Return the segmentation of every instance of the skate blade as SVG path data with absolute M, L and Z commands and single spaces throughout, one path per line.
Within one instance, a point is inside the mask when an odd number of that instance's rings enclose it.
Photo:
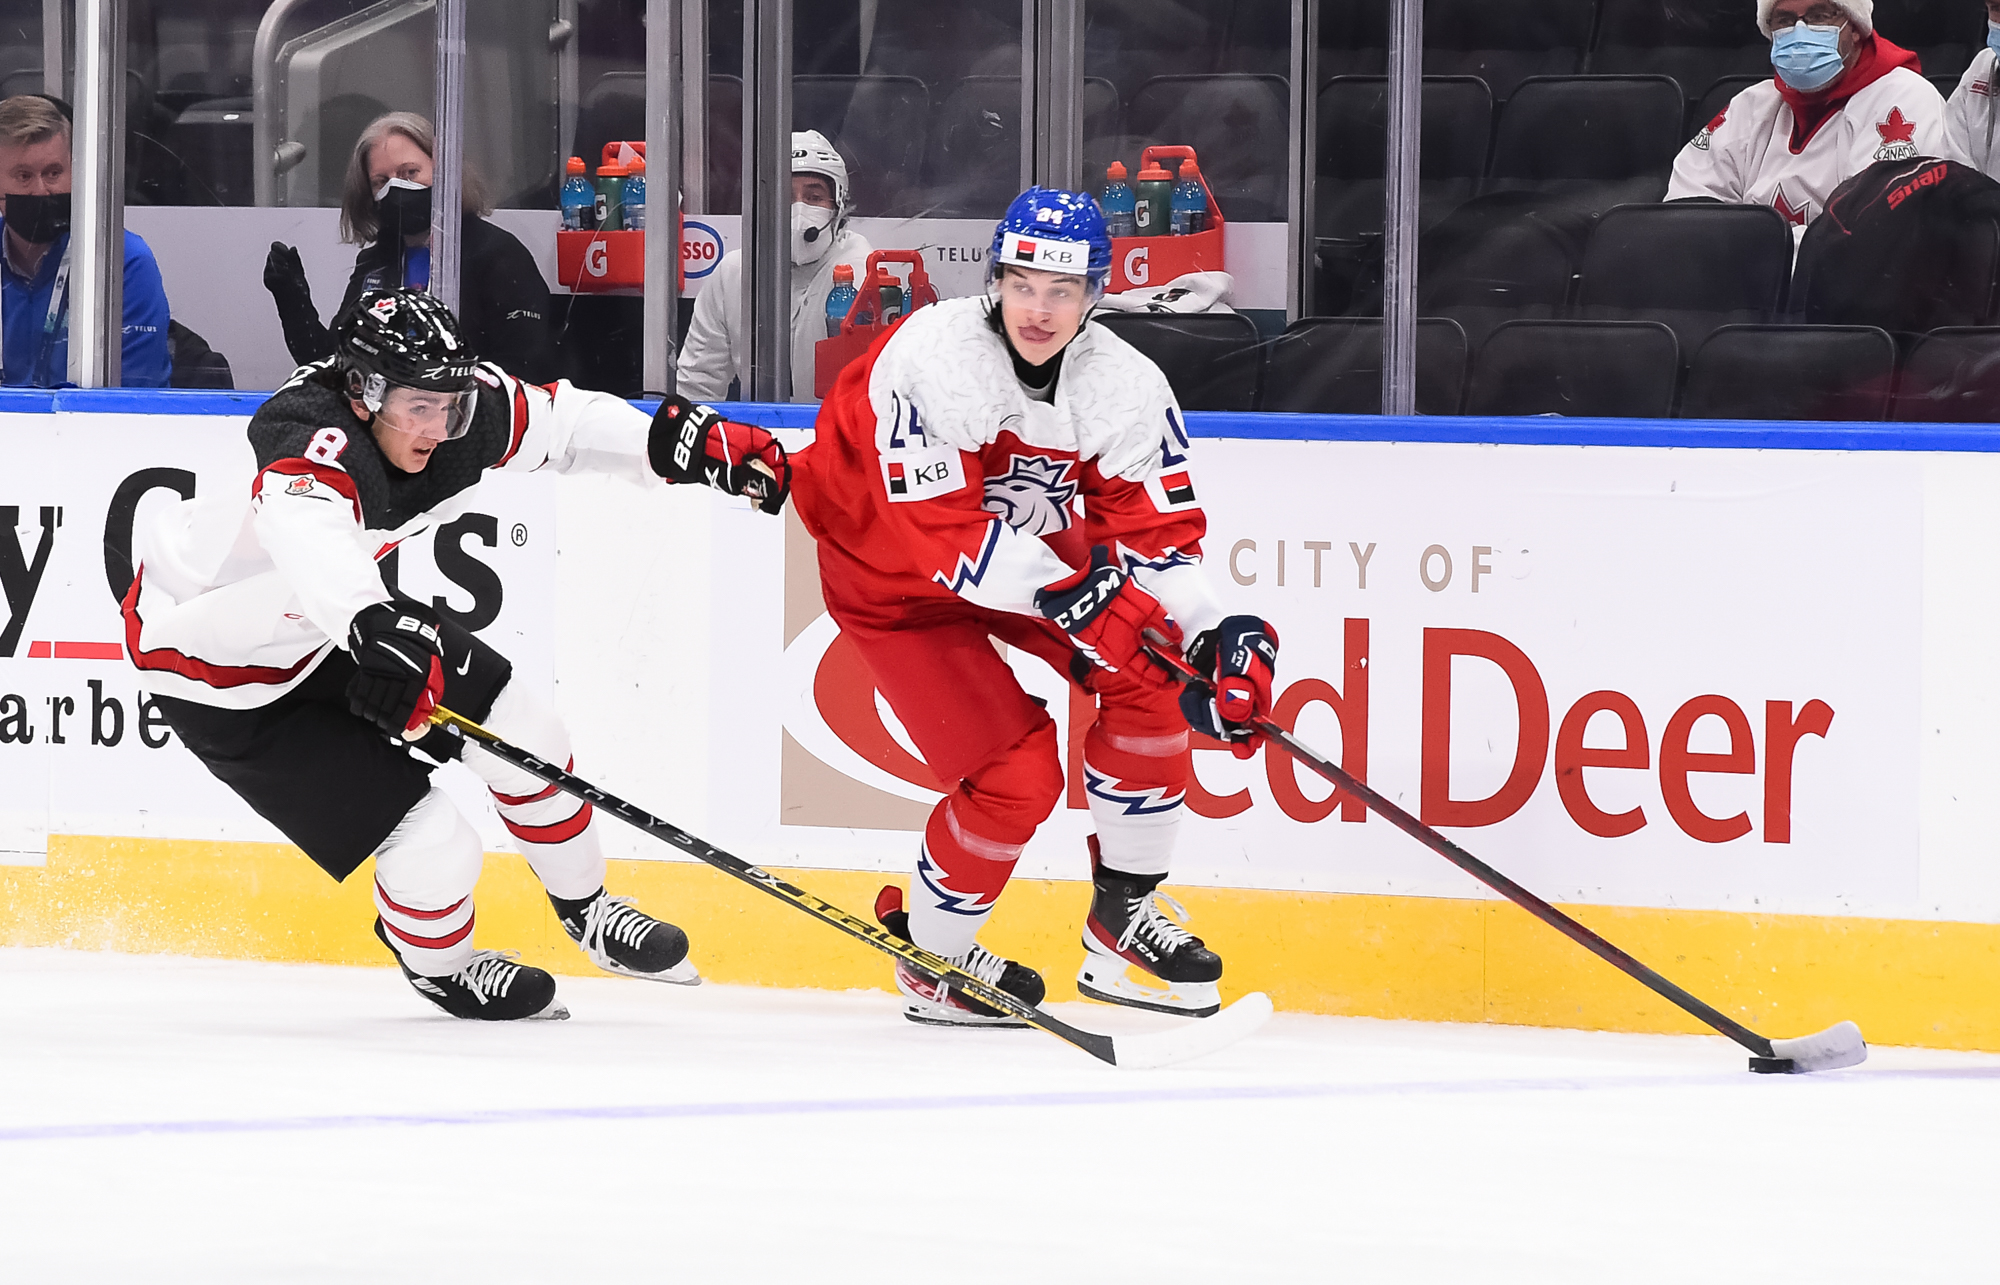
M 945 1006 L 922 1002 L 912 1002 L 905 1005 L 904 1014 L 906 1019 L 919 1025 L 969 1029 L 1029 1029 L 1029 1024 L 1011 1016 L 988 1017 Z
M 691 959 L 685 958 L 679 963 L 658 973 L 648 973 L 625 968 L 607 960 L 593 960 L 601 970 L 613 975 L 640 980 L 686 986 L 701 985 L 702 979 Z
M 1220 1010 L 1219 984 L 1215 982 L 1197 983 L 1170 983 L 1153 976 L 1121 959 L 1104 959 L 1091 954 L 1079 970 L 1077 985 L 1079 993 L 1092 1000 L 1172 1015 L 1203 1018 L 1211 1016 Z
M 545 1009 L 522 1020 L 535 1021 L 553 1021 L 568 1020 L 571 1015 L 565 1005 L 558 1000 L 553 1002 Z

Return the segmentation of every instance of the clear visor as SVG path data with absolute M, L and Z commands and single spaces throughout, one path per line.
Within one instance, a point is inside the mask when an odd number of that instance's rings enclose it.
M 476 403 L 477 389 L 470 389 L 454 393 L 391 385 L 383 396 L 379 410 L 375 412 L 386 428 L 427 440 L 440 441 L 460 438 L 469 431 Z

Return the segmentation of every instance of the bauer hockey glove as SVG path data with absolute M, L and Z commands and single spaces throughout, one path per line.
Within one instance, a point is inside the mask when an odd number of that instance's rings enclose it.
M 445 688 L 439 620 L 432 611 L 415 603 L 403 602 L 368 605 L 354 616 L 348 632 L 348 647 L 357 669 L 345 690 L 350 712 L 390 733 L 412 741 L 421 738 Z
M 1264 738 L 1251 721 L 1271 713 L 1273 706 L 1273 682 L 1278 646 L 1277 631 L 1266 622 L 1253 616 L 1237 615 L 1224 618 L 1215 628 L 1198 635 L 1186 657 L 1206 681 L 1188 683 L 1181 691 L 1179 704 L 1192 729 L 1226 743 L 1240 760 L 1252 757 Z
M 648 460 L 654 471 L 668 482 L 706 484 L 728 494 L 749 497 L 761 512 L 779 514 L 791 487 L 791 468 L 785 448 L 764 428 L 725 420 L 713 408 L 671 395 L 663 400 L 653 419 L 648 441 Z
M 1178 646 L 1182 635 L 1157 599 L 1131 579 L 1129 572 L 1115 563 L 1107 546 L 1097 545 L 1091 550 L 1091 566 L 1037 591 L 1035 601 L 1039 610 L 1069 634 L 1075 646 L 1095 664 L 1111 672 L 1124 672 L 1150 687 L 1170 686 L 1172 680 L 1155 666 L 1142 660 L 1145 631 L 1155 630 Z

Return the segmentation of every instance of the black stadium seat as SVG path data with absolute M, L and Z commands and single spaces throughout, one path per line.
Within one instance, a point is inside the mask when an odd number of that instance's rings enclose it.
M 1722 77 L 1712 84 L 1689 111 L 1685 133 L 1690 138 L 1723 111 L 1735 96 L 1751 86 L 1774 78 L 1768 69 L 1761 74 L 1746 74 Z
M 921 211 L 923 155 L 930 125 L 929 93 L 923 81 L 911 76 L 802 75 L 792 78 L 792 129 L 815 129 L 829 138 L 848 163 L 856 215 L 912 215 Z
M 932 88 L 939 99 L 934 108 L 926 160 L 929 214 L 934 217 L 968 217 L 997 219 L 1020 189 L 1019 171 L 1022 82 L 1019 76 L 970 76 L 952 85 Z M 1095 139 L 1121 133 L 1122 110 L 1116 87 L 1106 79 L 1087 77 L 1080 90 L 1084 138 Z M 1103 177 L 1102 168 L 1084 174 L 1084 187 L 1097 191 Z
M 605 142 L 645 138 L 645 75 L 641 72 L 608 72 L 595 81 L 581 100 L 571 155 L 582 157 L 593 173 L 598 165 Z M 715 213 L 740 213 L 742 85 L 739 76 L 709 75 L 707 91 L 707 189 L 705 209 Z
M 1304 317 L 1294 323 L 1273 343 L 1266 362 L 1259 411 L 1340 414 L 1376 414 L 1381 410 L 1382 374 L 1382 321 L 1377 318 Z M 1449 415 L 1457 413 L 1466 373 L 1468 348 L 1465 332 L 1456 322 L 1443 318 L 1419 318 L 1416 328 L 1416 409 L 1418 414 Z
M 1680 146 L 1683 100 L 1677 83 L 1666 76 L 1579 76 L 1537 78 L 1524 82 L 1500 110 L 1490 172 L 1495 180 L 1613 180 L 1658 179 L 1662 186 Z
M 1497 327 L 1475 358 L 1467 390 L 1466 415 L 1557 415 L 1661 418 L 1671 414 L 1680 363 L 1679 350 L 1672 329 L 1654 322 L 1512 321 Z
M 1486 80 L 1497 100 L 1507 100 L 1524 80 L 1532 77 L 1573 75 L 1580 70 L 1595 18 L 1596 0 L 1430 0 L 1424 7 L 1424 73 L 1431 75 L 1472 75 Z
M 1686 99 L 1696 100 L 1720 77 L 1742 74 L 1770 75 L 1769 44 L 1755 25 L 1755 6 L 1742 0 L 1603 0 L 1596 41 L 1586 67 L 1592 74 L 1650 74 L 1671 76 L 1678 82 Z
M 1092 319 L 1131 344 L 1166 373 L 1178 404 L 1185 410 L 1249 411 L 1255 409 L 1263 358 L 1259 334 L 1253 321 L 1239 313 L 1183 314 L 1109 311 L 1096 313 Z
M 1532 198 L 1523 194 L 1503 194 L 1467 203 L 1424 236 L 1419 245 L 1418 299 L 1420 315 L 1449 317 L 1462 324 L 1475 351 L 1502 322 L 1519 319 L 1551 319 L 1565 315 L 1582 246 L 1571 230 L 1532 208 Z
M 1186 145 L 1195 149 L 1201 169 L 1225 219 L 1236 221 L 1284 221 L 1286 214 L 1287 153 L 1289 134 L 1289 91 L 1284 77 L 1257 74 L 1167 75 L 1149 80 L 1132 95 L 1126 111 L 1127 128 L 1140 144 Z
M 1766 206 L 1692 203 L 1620 206 L 1606 213 L 1593 231 L 1584 253 L 1578 292 L 1578 315 L 1589 320 L 1656 320 L 1673 327 L 1683 352 L 1691 355 L 1718 325 L 1768 323 L 1778 318 L 1791 268 L 1793 242 L 1785 219 Z
M 1881 420 L 1887 417 L 1897 357 L 1895 341 L 1887 332 L 1873 327 L 1730 325 L 1715 330 L 1692 357 L 1682 398 L 1681 417 L 1774 420 Z
M 1320 236 L 1350 237 L 1383 227 L 1385 158 L 1387 134 L 1387 80 L 1382 76 L 1337 77 L 1322 86 L 1318 96 L 1316 224 Z M 1429 228 L 1474 194 L 1488 158 L 1493 110 L 1492 95 L 1484 82 L 1475 77 L 1424 77 L 1421 88 L 1419 227 Z
M 2000 328 L 1945 328 L 1920 337 L 1904 361 L 1890 418 L 1905 422 L 2000 422 Z

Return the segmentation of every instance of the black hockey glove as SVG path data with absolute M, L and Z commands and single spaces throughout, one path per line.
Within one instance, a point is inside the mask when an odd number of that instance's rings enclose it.
M 715 409 L 673 395 L 663 400 L 653 420 L 648 441 L 648 460 L 655 473 L 672 483 L 704 483 L 728 494 L 749 497 L 763 513 L 779 514 L 791 487 L 791 468 L 786 451 L 766 429 L 723 419 Z
M 1186 654 L 1189 662 L 1206 680 L 1188 683 L 1180 692 L 1181 711 L 1194 730 L 1229 744 L 1238 759 L 1251 758 L 1264 739 L 1251 720 L 1271 713 L 1273 706 L 1273 682 L 1278 646 L 1277 631 L 1265 621 L 1250 615 L 1227 616 L 1218 626 L 1199 635 Z
M 428 731 L 428 721 L 444 691 L 440 619 L 430 609 L 412 602 L 373 604 L 356 613 L 348 632 L 348 647 L 357 669 L 345 690 L 351 713 L 390 733 L 415 741 Z

